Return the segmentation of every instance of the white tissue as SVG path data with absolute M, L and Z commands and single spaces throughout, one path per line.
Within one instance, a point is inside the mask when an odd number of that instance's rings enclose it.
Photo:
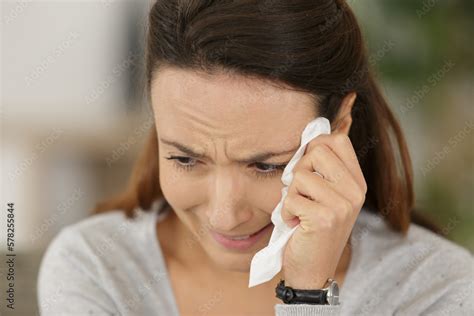
M 283 171 L 281 179 L 284 185 L 281 191 L 282 197 L 280 201 L 273 211 L 271 217 L 271 221 L 275 225 L 268 245 L 256 253 L 252 259 L 250 268 L 249 287 L 252 287 L 270 280 L 281 270 L 283 255 L 283 251 L 286 244 L 299 225 L 291 228 L 282 220 L 281 213 L 282 203 L 287 194 L 288 188 L 293 178 L 292 170 L 296 164 L 303 155 L 307 144 L 316 137 L 321 134 L 330 134 L 330 123 L 328 119 L 323 117 L 318 117 L 307 124 L 301 135 L 301 142 L 300 146 Z

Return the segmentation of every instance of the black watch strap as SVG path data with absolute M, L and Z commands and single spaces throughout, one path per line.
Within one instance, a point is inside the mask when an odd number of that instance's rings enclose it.
M 280 281 L 275 290 L 276 294 L 276 297 L 280 298 L 285 304 L 319 304 L 323 305 L 327 304 L 327 290 L 320 289 L 310 290 L 298 289 L 294 289 L 291 287 L 285 286 L 284 280 L 280 280 Z

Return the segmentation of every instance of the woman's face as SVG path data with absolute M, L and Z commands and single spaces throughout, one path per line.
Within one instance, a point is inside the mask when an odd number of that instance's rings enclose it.
M 163 68 L 156 74 L 152 86 L 152 99 L 159 144 L 159 179 L 163 195 L 184 226 L 191 231 L 195 239 L 189 241 L 189 246 L 198 243 L 214 263 L 227 270 L 248 271 L 253 255 L 268 243 L 272 232 L 271 212 L 279 202 L 283 185 L 281 181 L 282 170 L 299 147 L 300 136 L 306 124 L 316 117 L 313 98 L 309 94 L 282 89 L 259 80 L 221 74 L 211 76 L 174 68 Z M 249 238 L 242 236 L 260 232 Z M 244 239 L 239 241 L 231 240 L 240 237 Z

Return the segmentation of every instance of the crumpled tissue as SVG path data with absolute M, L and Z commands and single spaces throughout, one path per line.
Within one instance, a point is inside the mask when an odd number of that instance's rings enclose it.
M 330 134 L 331 130 L 329 120 L 324 117 L 318 117 L 307 124 L 301 135 L 301 142 L 300 146 L 283 171 L 281 179 L 284 185 L 281 191 L 282 196 L 280 201 L 272 212 L 271 219 L 274 225 L 273 231 L 268 245 L 256 253 L 252 259 L 250 267 L 249 288 L 260 284 L 270 280 L 280 271 L 282 267 L 283 251 L 288 241 L 299 225 L 291 228 L 282 220 L 281 214 L 281 210 L 283 203 L 288 191 L 288 187 L 293 179 L 293 175 L 292 171 L 294 167 L 303 155 L 308 143 L 321 134 Z

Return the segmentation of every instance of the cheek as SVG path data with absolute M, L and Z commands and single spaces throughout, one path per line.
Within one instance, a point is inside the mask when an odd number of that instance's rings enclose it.
M 198 206 L 207 201 L 207 191 L 208 184 L 205 177 L 194 176 L 190 175 L 188 171 L 179 169 L 173 166 L 173 162 L 168 160 L 160 156 L 159 169 L 159 179 L 162 192 L 167 201 L 177 210 L 186 210 Z M 284 188 L 279 175 L 273 179 L 259 180 L 247 179 L 244 185 L 245 186 L 246 204 L 250 204 L 253 208 L 265 211 L 267 214 L 271 215 L 271 213 L 281 199 L 281 189 Z
M 249 196 L 255 206 L 259 209 L 264 211 L 271 216 L 272 211 L 277 205 L 281 198 L 281 189 L 284 188 L 279 176 L 275 179 L 262 181 L 255 181 L 249 184 Z
M 186 170 L 180 170 L 173 166 L 173 162 L 168 160 L 163 157 L 160 157 L 159 162 L 159 177 L 160 187 L 166 200 L 176 209 L 185 210 L 198 204 L 204 193 L 203 189 L 204 187 L 198 183 L 197 179 L 190 176 Z

